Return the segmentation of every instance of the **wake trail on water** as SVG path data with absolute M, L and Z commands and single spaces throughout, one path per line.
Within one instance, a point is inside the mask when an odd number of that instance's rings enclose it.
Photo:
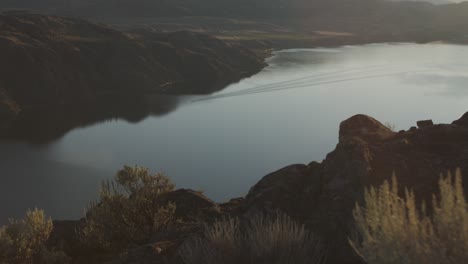
M 381 68 L 387 65 L 372 65 L 370 66 L 358 67 L 337 71 L 311 75 L 295 79 L 257 86 L 237 91 L 219 94 L 191 101 L 191 103 L 222 98 L 268 92 L 304 87 L 339 82 L 381 77 L 404 73 L 408 71 L 386 74 L 370 75 L 348 78 L 326 80 L 332 77 L 343 77 L 343 75 L 354 74 L 359 74 L 372 72 L 385 70 L 386 71 L 390 70 L 389 67 Z M 316 82 L 323 79 L 326 81 Z
M 305 76 L 300 78 L 287 80 L 285 81 L 278 82 L 267 84 L 260 85 L 255 87 L 244 89 L 242 91 L 267 88 L 271 86 L 276 86 L 288 84 L 292 84 L 298 82 L 302 82 L 310 79 L 315 80 L 313 79 L 342 74 L 355 71 L 375 68 L 387 66 L 385 65 L 371 65 L 369 66 L 357 67 L 345 69 L 343 70 L 324 73 Z M 241 91 L 236 91 L 239 92 Z
M 340 76 L 344 74 L 348 74 L 356 71 L 360 71 L 368 69 L 377 70 L 388 70 L 388 68 L 384 68 L 378 69 L 379 67 L 383 67 L 387 65 L 371 65 L 369 66 L 357 67 L 345 69 L 343 70 L 324 73 L 305 76 L 300 78 L 277 82 L 268 84 L 258 85 L 257 86 L 236 91 L 214 95 L 199 99 L 191 101 L 193 102 L 200 101 L 217 98 L 219 96 L 223 96 L 229 94 L 234 94 L 267 89 L 281 87 L 285 87 L 285 85 L 290 85 L 301 84 L 307 82 L 320 80 L 328 77 L 332 77 L 335 75 Z M 362 73 L 368 73 L 368 70 Z
M 312 80 L 316 82 L 309 82 L 305 83 L 301 82 L 298 82 L 298 80 L 302 80 L 306 78 L 312 78 L 311 76 L 299 78 L 294 80 L 284 81 L 279 83 L 271 84 L 253 88 L 236 91 L 228 93 L 224 93 L 204 98 L 197 99 L 191 102 L 196 102 L 219 99 L 224 98 L 240 96 L 248 95 L 271 92 L 285 90 L 301 88 L 320 85 L 327 84 L 345 82 L 351 81 L 368 79 L 389 77 L 403 74 L 423 72 L 430 70 L 428 69 L 425 70 L 409 71 L 408 70 L 389 73 L 368 75 L 348 78 L 335 79 L 318 82 L 315 81 L 319 80 L 324 78 L 316 78 Z M 339 74 L 337 71 L 332 73 L 328 73 L 327 75 L 335 74 Z M 314 75 L 317 76 L 324 76 L 322 75 Z M 345 71 L 351 71 L 351 69 Z M 341 70 L 340 73 L 344 73 Z M 281 85 L 286 84 L 288 85 Z

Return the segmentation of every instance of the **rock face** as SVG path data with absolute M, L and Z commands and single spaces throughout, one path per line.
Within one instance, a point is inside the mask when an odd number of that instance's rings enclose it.
M 460 168 L 464 177 L 464 182 L 468 182 L 468 138 L 467 113 L 452 124 L 443 124 L 394 133 L 373 118 L 363 115 L 354 116 L 340 124 L 340 140 L 335 150 L 330 153 L 322 163 L 312 163 L 308 165 L 293 165 L 266 176 L 250 190 L 247 196 L 246 208 L 266 208 L 270 210 L 279 209 L 286 212 L 292 216 L 299 215 L 315 233 L 322 237 L 329 247 L 328 263 L 359 263 L 359 259 L 354 254 L 346 242 L 352 231 L 352 210 L 356 201 L 361 201 L 365 186 L 381 184 L 384 179 L 388 179 L 395 173 L 401 186 L 411 187 L 419 198 L 430 202 L 430 195 L 437 190 L 437 183 L 440 175 Z
M 466 113 L 459 119 L 453 122 L 452 124 L 455 125 L 461 126 L 468 127 L 468 112 Z
M 263 177 L 261 181 L 251 188 L 246 198 L 246 202 L 248 205 L 247 211 L 251 213 L 265 212 L 266 213 L 274 213 L 277 209 L 300 218 L 308 213 L 304 210 L 314 201 L 319 197 L 320 193 L 321 179 L 313 176 L 318 164 L 312 164 L 308 166 L 299 164 L 286 167 Z
M 349 138 L 360 138 L 366 141 L 371 142 L 378 142 L 386 139 L 390 137 L 394 134 L 391 130 L 382 124 L 378 121 L 370 117 L 365 115 L 360 114 L 352 117 L 347 120 L 343 121 L 340 125 L 339 136 L 340 141 L 344 141 Z
M 421 129 L 430 127 L 434 125 L 432 120 L 420 120 L 422 121 L 417 121 L 417 127 Z

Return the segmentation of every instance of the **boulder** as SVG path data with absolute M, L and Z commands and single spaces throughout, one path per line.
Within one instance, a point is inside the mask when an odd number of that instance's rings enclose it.
M 347 139 L 347 138 L 358 137 L 366 141 L 373 142 L 378 142 L 392 137 L 395 133 L 387 127 L 378 121 L 371 117 L 364 115 L 360 114 L 352 117 L 344 121 L 340 124 L 339 137 L 340 141 Z
M 419 120 L 421 121 L 417 121 L 417 124 L 418 128 L 422 129 L 426 128 L 431 127 L 434 125 L 432 120 Z

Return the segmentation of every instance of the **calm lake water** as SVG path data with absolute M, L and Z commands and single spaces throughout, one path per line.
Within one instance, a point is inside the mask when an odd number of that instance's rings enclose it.
M 268 61 L 270 65 L 257 75 L 234 84 L 211 96 L 196 96 L 170 99 L 173 106 L 149 111 L 149 116 L 134 119 L 104 118 L 100 122 L 83 124 L 80 128 L 72 129 L 46 144 L 33 144 L 25 142 L 0 142 L 0 223 L 10 216 L 21 216 L 27 208 L 42 207 L 54 218 L 77 218 L 83 215 L 85 206 L 95 198 L 100 181 L 113 176 L 116 170 L 126 164 L 146 166 L 155 172 L 162 171 L 171 176 L 178 187 L 204 190 L 207 195 L 218 202 L 246 194 L 251 186 L 268 173 L 289 164 L 322 160 L 336 145 L 339 122 L 355 114 L 364 113 L 394 125 L 398 129 L 407 129 L 419 120 L 430 118 L 437 123 L 447 123 L 459 118 L 468 108 L 468 46 L 399 44 L 376 44 L 372 45 L 342 47 L 334 49 L 300 49 L 279 51 Z M 32 132 L 42 130 L 39 125 Z M 152 104 L 160 107 L 159 100 Z

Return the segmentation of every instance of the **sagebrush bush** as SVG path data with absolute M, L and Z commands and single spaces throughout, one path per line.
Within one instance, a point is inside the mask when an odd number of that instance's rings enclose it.
M 52 221 L 50 218 L 46 218 L 44 211 L 36 209 L 32 211 L 28 210 L 24 219 L 20 220 L 10 220 L 10 223 L 0 228 L 0 264 L 34 264 L 42 263 L 46 264 L 61 263 L 67 263 L 69 260 L 67 256 L 62 252 L 50 251 L 46 248 L 46 243 L 52 231 L 53 227 Z
M 185 264 L 236 264 L 240 263 L 247 264 L 308 264 L 321 263 L 324 256 L 322 248 L 316 238 L 302 225 L 295 222 L 285 215 L 281 214 L 274 216 L 256 216 L 248 220 L 242 221 L 232 218 L 219 221 L 210 226 L 207 226 L 203 234 L 187 241 L 182 245 L 179 251 L 179 255 Z
M 162 204 L 158 199 L 160 195 L 172 191 L 175 187 L 168 177 L 162 174 L 150 174 L 148 169 L 137 166 L 133 167 L 126 166 L 118 171 L 114 179 L 110 181 L 104 181 L 101 187 L 98 201 L 91 205 L 87 212 L 85 225 L 80 231 L 80 238 L 85 245 L 94 248 L 112 251 L 117 251 L 135 245 L 140 245 L 148 242 L 151 237 L 163 228 L 173 219 L 175 206 L 171 204 Z
M 365 191 L 364 206 L 357 204 L 353 212 L 357 235 L 350 243 L 357 253 L 369 264 L 417 264 L 421 263 L 432 264 L 446 264 L 466 263 L 468 259 L 468 209 L 463 190 L 460 171 L 457 171 L 454 182 L 449 172 L 448 177 L 441 177 L 439 183 L 439 196 L 434 195 L 432 203 L 432 214 L 427 214 L 424 202 L 420 207 L 416 206 L 414 193 L 405 189 L 405 198 L 399 197 L 398 192 L 397 179 L 393 177 L 391 185 L 386 181 L 378 188 L 371 187 Z

